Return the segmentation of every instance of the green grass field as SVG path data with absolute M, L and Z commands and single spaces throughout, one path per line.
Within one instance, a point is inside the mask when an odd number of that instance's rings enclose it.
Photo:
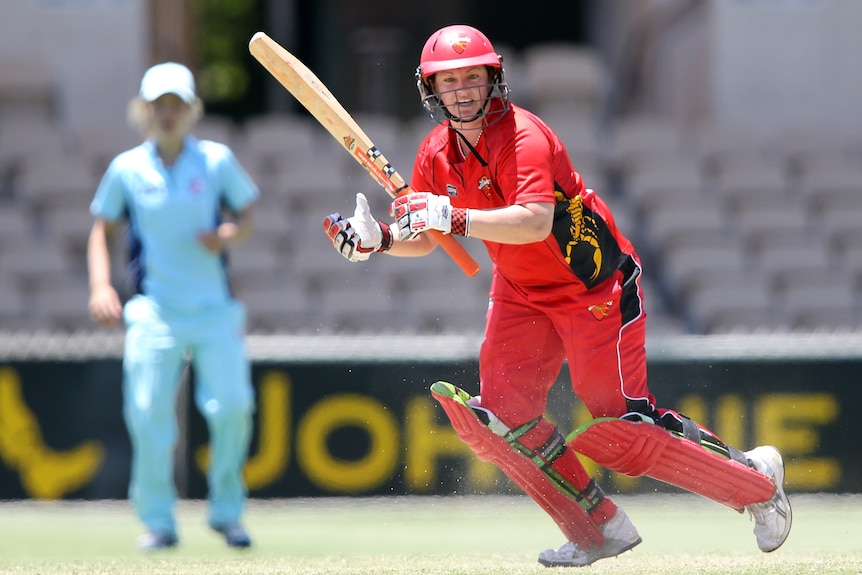
M 560 573 L 561 569 L 548 570 L 535 562 L 538 551 L 564 542 L 552 522 L 526 497 L 406 497 L 350 499 L 306 499 L 250 502 L 246 522 L 255 544 L 247 551 L 229 550 L 220 538 L 205 527 L 205 508 L 201 502 L 183 502 L 178 509 L 180 546 L 173 550 L 144 555 L 137 551 L 134 543 L 141 530 L 127 502 L 0 502 L 0 574 L 12 574 L 278 574 L 510 575 L 528 573 Z M 599 561 L 588 569 L 590 574 L 623 573 L 627 575 L 714 574 L 862 574 L 862 496 L 794 496 L 794 528 L 785 546 L 770 555 L 757 550 L 748 515 L 740 515 L 717 504 L 687 495 L 616 497 L 638 527 L 644 543 L 618 558 Z

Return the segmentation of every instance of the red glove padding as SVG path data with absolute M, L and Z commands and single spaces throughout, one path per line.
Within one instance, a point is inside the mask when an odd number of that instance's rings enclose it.
M 397 198 L 392 202 L 390 213 L 395 217 L 400 241 L 408 240 L 423 232 L 430 230 L 437 230 L 448 235 L 452 229 L 452 220 L 453 210 L 448 196 L 437 195 L 429 192 L 415 192 Z
M 348 261 L 355 262 L 367 260 L 372 253 L 387 250 L 392 247 L 393 239 L 388 224 L 378 221 L 372 216 L 366 197 L 359 192 L 356 196 L 356 205 L 354 216 L 346 219 L 338 212 L 328 215 L 323 222 L 323 228 L 333 245 Z

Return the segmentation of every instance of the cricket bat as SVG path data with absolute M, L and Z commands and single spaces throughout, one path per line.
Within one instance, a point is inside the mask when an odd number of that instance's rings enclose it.
M 352 156 L 393 198 L 413 192 L 411 188 L 349 114 L 314 73 L 298 59 L 263 32 L 256 32 L 249 42 L 249 50 L 268 72 L 284 86 Z M 433 230 L 426 233 L 431 233 L 435 239 L 469 277 L 478 274 L 479 266 L 461 244 L 452 236 Z

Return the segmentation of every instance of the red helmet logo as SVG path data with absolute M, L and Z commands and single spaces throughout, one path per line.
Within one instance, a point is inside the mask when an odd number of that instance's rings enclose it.
M 452 48 L 459 54 L 463 54 L 469 46 L 471 40 L 469 36 L 463 35 L 459 35 L 451 44 Z

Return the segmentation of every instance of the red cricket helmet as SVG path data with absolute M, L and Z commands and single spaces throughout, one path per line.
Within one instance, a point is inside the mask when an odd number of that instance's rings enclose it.
M 420 59 L 420 71 L 422 79 L 441 71 L 479 65 L 501 68 L 501 57 L 497 54 L 488 38 L 480 31 L 468 25 L 452 25 L 440 29 L 427 40 L 423 48 Z
M 424 45 L 415 74 L 416 83 L 423 106 L 433 120 L 439 122 L 449 119 L 464 121 L 451 113 L 440 103 L 439 94 L 434 93 L 429 78 L 440 71 L 476 66 L 486 66 L 493 69 L 491 76 L 490 89 L 484 108 L 479 116 L 487 118 L 491 115 L 495 117 L 493 121 L 499 120 L 509 109 L 509 92 L 502 63 L 502 58 L 494 49 L 489 39 L 481 32 L 472 26 L 464 25 L 451 25 L 440 29 L 431 35 Z M 501 103 L 494 110 L 490 109 L 491 100 L 497 100 Z

